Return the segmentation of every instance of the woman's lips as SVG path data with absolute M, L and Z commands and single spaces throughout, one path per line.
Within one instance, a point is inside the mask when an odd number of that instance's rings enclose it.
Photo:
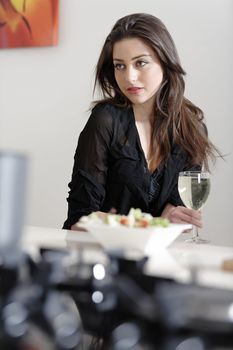
M 138 87 L 129 87 L 128 89 L 127 87 L 127 92 L 131 94 L 136 94 L 140 93 L 143 89 L 144 88 Z

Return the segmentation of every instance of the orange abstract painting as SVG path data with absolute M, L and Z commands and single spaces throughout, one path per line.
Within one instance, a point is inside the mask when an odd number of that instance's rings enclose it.
M 0 48 L 28 47 L 56 45 L 58 40 L 58 0 L 0 0 Z

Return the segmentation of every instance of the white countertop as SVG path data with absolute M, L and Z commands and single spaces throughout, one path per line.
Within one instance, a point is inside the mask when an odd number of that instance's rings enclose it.
M 233 247 L 229 247 L 217 246 L 209 244 L 201 244 L 185 243 L 181 235 L 179 239 L 172 244 L 168 249 L 156 253 L 150 257 L 146 266 L 146 273 L 156 276 L 172 277 L 181 282 L 186 283 L 194 279 L 197 284 L 213 287 L 216 287 L 233 290 L 233 272 L 226 272 L 222 270 L 222 264 L 224 260 L 233 258 Z M 102 259 L 107 259 L 103 251 L 98 243 L 89 233 L 42 227 L 26 226 L 24 229 L 21 244 L 23 249 L 36 257 L 38 256 L 38 247 L 78 249 L 84 253 L 87 261 L 97 262 Z

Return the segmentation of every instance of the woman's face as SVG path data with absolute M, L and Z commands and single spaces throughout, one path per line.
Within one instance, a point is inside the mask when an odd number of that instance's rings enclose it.
M 113 47 L 113 61 L 116 81 L 122 93 L 131 101 L 133 105 L 153 104 L 155 95 L 158 90 L 163 79 L 163 71 L 159 60 L 152 49 L 140 39 L 136 38 L 127 38 L 115 43 Z

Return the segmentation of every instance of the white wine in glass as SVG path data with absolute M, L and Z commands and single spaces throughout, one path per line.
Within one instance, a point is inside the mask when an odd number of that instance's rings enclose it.
M 210 174 L 205 171 L 185 171 L 179 173 L 178 184 L 178 191 L 184 205 L 188 208 L 196 210 L 200 210 L 204 205 L 208 197 L 210 190 Z M 198 243 L 209 243 L 209 241 L 204 239 L 200 238 L 198 232 L 198 228 L 193 224 L 193 234 L 192 238 L 186 241 Z

